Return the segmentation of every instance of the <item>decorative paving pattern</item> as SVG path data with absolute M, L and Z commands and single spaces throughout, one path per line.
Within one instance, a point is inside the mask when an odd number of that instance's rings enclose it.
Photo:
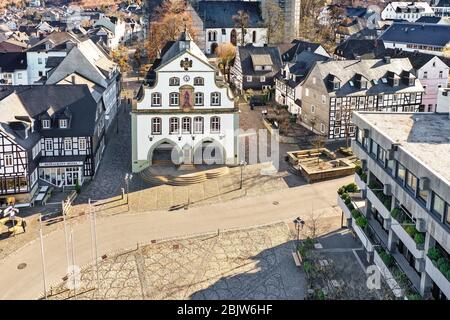
M 303 299 L 305 290 L 305 281 L 302 273 L 293 263 L 291 254 L 293 246 L 290 233 L 284 223 L 239 231 L 232 231 L 211 235 L 152 244 L 106 259 L 99 263 L 98 275 L 100 284 L 98 290 L 94 269 L 91 265 L 83 270 L 81 276 L 81 288 L 76 290 L 77 297 L 73 297 L 74 291 L 66 290 L 66 283 L 62 283 L 52 290 L 53 294 L 49 299 L 225 299 Z

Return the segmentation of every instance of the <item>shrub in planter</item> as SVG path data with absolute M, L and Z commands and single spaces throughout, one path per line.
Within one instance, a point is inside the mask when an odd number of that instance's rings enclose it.
M 400 209 L 398 208 L 393 208 L 391 211 L 391 216 L 396 220 L 397 220 L 400 214 Z
M 338 194 L 342 196 L 342 195 L 346 193 L 345 187 L 343 186 L 341 187 L 337 190 L 337 192 Z
M 383 199 L 383 205 L 387 208 L 389 209 L 391 206 L 391 199 L 390 199 L 386 197 L 386 198 Z
M 448 270 L 446 274 L 445 273 L 446 278 L 450 281 L 450 270 Z
M 445 258 L 442 258 L 438 259 L 438 267 L 442 274 L 445 275 L 446 275 L 449 270 L 449 266 L 448 263 Z
M 407 220 L 403 222 L 402 226 L 404 229 L 408 234 L 410 236 L 414 239 L 417 232 L 417 231 L 413 225 L 410 225 L 411 221 L 409 220 Z
M 361 166 L 360 165 L 356 165 L 355 168 L 355 172 L 359 175 L 361 175 L 363 172 L 363 170 Z
M 351 203 L 347 205 L 347 206 L 350 211 L 355 209 L 354 205 Z
M 425 240 L 425 236 L 421 233 L 419 233 L 417 232 L 414 236 L 414 242 L 415 240 L 416 244 L 422 245 L 420 244 L 424 244 Z
M 307 261 L 306 260 L 303 264 L 303 268 L 306 274 L 307 273 L 309 275 L 311 274 L 314 269 L 314 268 L 311 262 Z
M 406 299 L 411 300 L 422 300 L 422 296 L 421 298 L 420 294 L 416 293 L 411 293 L 405 296 L 408 298 Z
M 356 184 L 355 183 L 352 183 L 348 184 L 345 188 L 345 190 L 348 192 L 357 192 L 358 190 L 358 188 Z
M 386 266 L 389 267 L 393 264 L 394 260 L 394 259 L 390 254 L 383 250 L 379 252 L 380 257 Z
M 358 211 L 360 210 L 354 209 L 352 211 L 351 209 L 351 214 L 354 219 L 358 219 L 361 215 L 362 214 Z
M 441 256 L 440 253 L 438 249 L 433 247 L 428 250 L 428 256 L 431 260 L 436 262 Z
M 367 223 L 368 223 L 366 218 L 365 217 L 361 215 L 360 217 L 356 218 L 356 223 L 360 228 L 365 229 L 367 227 Z
M 344 202 L 348 207 L 352 202 L 351 203 L 351 198 L 349 197 L 345 199 Z

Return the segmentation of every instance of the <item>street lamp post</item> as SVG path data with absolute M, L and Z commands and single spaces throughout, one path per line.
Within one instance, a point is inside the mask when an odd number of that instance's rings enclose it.
M 299 217 L 297 217 L 293 222 L 296 228 L 297 234 L 297 244 L 299 241 L 299 237 L 300 229 L 303 229 L 304 224 L 305 224 L 304 220 L 303 220 Z
M 242 189 L 243 185 L 243 169 L 247 164 L 247 162 L 243 160 L 243 161 L 240 162 L 240 188 L 238 189 Z
M 47 294 L 46 275 L 45 261 L 44 250 L 43 236 L 42 229 L 42 213 L 39 218 L 40 226 L 39 234 L 40 240 L 41 253 L 42 263 L 43 280 L 43 284 L 44 294 L 45 299 L 47 299 Z
M 128 173 L 126 173 L 125 178 L 126 189 L 127 197 L 127 207 L 129 211 L 129 184 L 133 177 L 133 175 Z

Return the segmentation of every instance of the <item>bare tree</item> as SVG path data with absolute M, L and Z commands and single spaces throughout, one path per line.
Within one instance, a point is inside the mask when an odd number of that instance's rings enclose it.
M 282 42 L 284 38 L 285 24 L 284 12 L 283 11 L 276 0 L 265 0 L 263 6 L 262 11 L 262 15 L 264 20 L 264 24 L 267 29 L 267 35 L 266 39 L 268 44 L 274 44 Z
M 154 18 L 149 27 L 149 40 L 147 43 L 146 47 L 150 60 L 157 58 L 161 50 L 168 41 L 175 41 L 179 36 L 181 32 L 187 29 L 190 34 L 193 38 L 195 40 L 199 33 L 199 30 L 193 25 L 192 16 L 188 10 L 188 4 L 182 0 L 165 0 L 160 6 L 156 8 Z
M 325 143 L 325 139 L 324 136 L 318 135 L 312 142 L 313 148 L 315 149 L 319 149 L 323 148 Z M 317 159 L 317 163 L 321 162 L 320 161 L 320 156 L 318 156 Z
M 241 31 L 241 39 L 240 43 L 242 46 L 245 45 L 245 35 L 247 34 L 247 30 L 249 26 L 249 22 L 250 18 L 248 13 L 242 10 L 239 10 L 237 14 L 232 17 L 235 27 L 239 28 Z
M 218 58 L 218 65 L 225 77 L 226 81 L 230 82 L 230 74 L 231 64 L 236 54 L 236 47 L 230 43 L 220 43 L 216 49 L 216 53 Z

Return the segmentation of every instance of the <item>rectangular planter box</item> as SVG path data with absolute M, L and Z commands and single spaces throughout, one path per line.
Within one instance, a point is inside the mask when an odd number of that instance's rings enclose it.
M 431 278 L 439 287 L 444 294 L 448 297 L 450 297 L 450 282 L 440 271 L 427 256 L 425 259 L 425 270 L 426 272 Z
M 389 211 L 384 205 L 377 197 L 368 187 L 367 190 L 367 198 L 371 203 L 374 208 L 379 212 L 384 219 L 386 219 L 390 218 L 390 213 Z
M 400 224 L 398 221 L 393 218 L 391 218 L 391 228 L 392 230 L 395 234 L 404 244 L 413 255 L 416 258 L 423 258 L 425 254 L 424 250 L 418 250 L 416 243 L 409 235 Z
M 347 218 L 351 218 L 351 213 L 350 211 L 344 202 L 338 194 L 337 197 L 337 202 L 340 207 L 344 213 L 344 214 Z
M 354 176 L 355 178 L 355 182 L 359 189 L 363 190 L 366 189 L 366 184 L 360 177 L 356 172 Z
M 360 240 L 361 241 L 368 252 L 373 252 L 374 249 L 372 244 L 371 242 L 362 229 L 356 224 L 356 220 L 354 219 L 352 219 L 352 227 L 355 232 Z
M 380 271 L 386 282 L 391 289 L 393 293 L 396 297 L 400 297 L 404 296 L 404 288 L 403 290 L 395 279 L 392 274 L 379 255 L 378 252 L 374 251 L 374 262 Z

